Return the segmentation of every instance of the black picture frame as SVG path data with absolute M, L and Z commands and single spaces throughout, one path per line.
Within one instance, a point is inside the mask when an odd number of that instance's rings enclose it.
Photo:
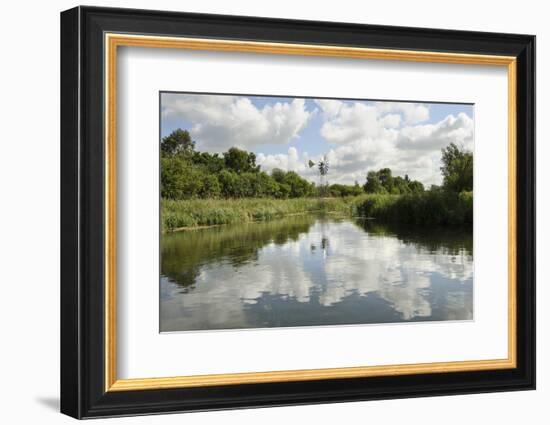
M 535 36 L 307 21 L 91 7 L 77 7 L 61 13 L 61 412 L 76 418 L 81 418 L 306 404 L 535 389 Z M 104 32 L 131 33 L 208 38 L 322 45 L 514 56 L 517 60 L 517 368 L 511 369 L 287 382 L 112 392 L 105 392 L 104 291 L 104 193 L 105 183 L 104 144 Z

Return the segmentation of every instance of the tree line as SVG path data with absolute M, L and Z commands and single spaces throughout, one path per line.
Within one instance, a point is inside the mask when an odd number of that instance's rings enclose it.
M 169 199 L 215 198 L 259 198 L 263 197 L 280 198 L 294 198 L 312 196 L 316 186 L 294 172 L 275 169 L 269 174 L 261 170 L 260 166 L 256 164 L 256 157 L 254 153 L 233 147 L 222 154 L 197 151 L 188 131 L 177 129 L 168 136 L 164 137 L 161 142 L 161 197 Z
M 262 171 L 260 166 L 256 164 L 256 157 L 254 153 L 233 147 L 221 154 L 216 153 L 200 152 L 195 149 L 195 143 L 187 130 L 177 129 L 161 140 L 161 197 L 168 199 L 225 198 L 276 198 L 280 199 L 319 196 L 341 197 L 356 196 L 365 193 L 398 194 L 412 194 L 424 192 L 425 188 L 421 182 L 411 179 L 407 176 L 394 176 L 389 168 L 368 172 L 365 183 L 361 186 L 358 181 L 351 185 L 322 183 L 317 186 L 293 171 L 274 169 L 269 173 Z M 442 150 L 442 165 L 443 187 L 433 187 L 429 190 L 446 190 L 456 192 L 471 191 L 473 182 L 473 157 L 471 153 L 452 144 Z

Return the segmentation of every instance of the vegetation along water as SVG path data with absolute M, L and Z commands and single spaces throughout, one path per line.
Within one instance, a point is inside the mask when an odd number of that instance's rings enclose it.
M 421 182 L 412 180 L 407 176 L 394 176 L 391 170 L 386 168 L 376 171 L 367 171 L 363 185 L 356 181 L 354 185 L 334 184 L 316 184 L 308 181 L 295 172 L 275 169 L 268 174 L 257 165 L 255 154 L 233 147 L 221 155 L 197 151 L 189 133 L 179 128 L 163 139 L 161 146 L 161 223 L 163 232 L 203 226 L 270 220 L 292 214 L 317 213 L 321 212 L 372 218 L 382 221 L 426 225 L 471 225 L 473 218 L 473 155 L 452 143 L 442 151 L 442 168 L 443 184 L 426 189 Z M 322 162 L 309 166 L 318 166 L 321 174 L 327 173 L 326 164 Z
M 326 156 L 316 163 L 310 161 L 309 167 L 318 171 L 318 183 L 313 183 L 295 172 L 273 169 L 269 174 L 256 164 L 255 154 L 233 147 L 222 154 L 199 152 L 187 131 L 177 129 L 161 141 L 161 309 L 161 331 L 176 331 L 343 324 L 386 323 L 407 321 L 470 320 L 473 316 L 473 264 L 472 241 L 473 193 L 473 155 L 452 143 L 441 151 L 442 185 L 428 187 L 406 176 L 395 176 L 390 169 L 365 170 L 364 181 L 351 184 L 329 184 L 330 165 Z

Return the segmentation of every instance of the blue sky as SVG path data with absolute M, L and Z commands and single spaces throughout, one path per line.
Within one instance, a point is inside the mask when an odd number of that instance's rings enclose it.
M 189 130 L 198 151 L 222 152 L 234 146 L 255 152 L 262 169 L 269 171 L 275 167 L 296 171 L 314 182 L 315 174 L 305 166 L 309 159 L 316 160 L 327 154 L 331 163 L 332 182 L 350 183 L 364 180 L 367 171 L 388 166 L 397 174 L 406 173 L 427 185 L 440 183 L 440 149 L 452 142 L 473 150 L 473 105 L 411 102 L 300 98 L 172 93 L 161 93 L 161 137 L 178 128 Z

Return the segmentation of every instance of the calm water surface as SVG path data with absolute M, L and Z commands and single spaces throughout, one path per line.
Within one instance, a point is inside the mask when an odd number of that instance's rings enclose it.
M 322 325 L 383 323 L 410 321 L 472 320 L 473 294 L 472 231 L 433 228 L 407 229 L 386 227 L 372 221 L 308 216 L 297 216 L 269 222 L 224 226 L 163 235 L 161 246 L 160 316 L 161 331 L 175 331 Z

